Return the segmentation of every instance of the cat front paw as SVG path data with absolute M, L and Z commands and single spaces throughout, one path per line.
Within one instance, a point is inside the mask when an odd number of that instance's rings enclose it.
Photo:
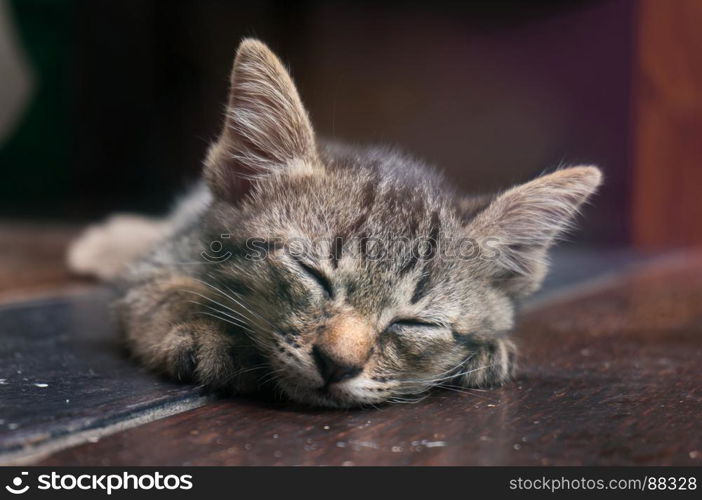
M 158 353 L 157 367 L 176 380 L 194 382 L 215 390 L 224 391 L 239 392 L 239 381 L 237 376 L 242 367 L 236 356 L 237 342 L 221 325 L 216 322 L 198 320 L 184 322 L 173 326 L 156 349 Z
M 513 378 L 516 370 L 516 360 L 517 348 L 513 341 L 507 338 L 486 339 L 477 345 L 475 351 L 465 364 L 459 380 L 461 386 L 473 388 L 494 388 L 502 385 L 507 381 Z
M 156 366 L 171 377 L 179 381 L 191 382 L 196 380 L 197 356 L 197 343 L 194 337 L 194 331 L 189 324 L 185 323 L 173 327 L 165 337 L 161 346 L 159 346 L 159 350 L 162 354 L 161 360 L 162 360 L 161 366 Z

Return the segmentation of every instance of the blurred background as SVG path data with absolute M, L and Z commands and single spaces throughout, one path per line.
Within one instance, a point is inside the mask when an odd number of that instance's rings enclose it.
M 628 0 L 433 2 L 313 2 L 194 0 L 157 1 L 139 0 L 0 0 L 0 219 L 83 224 L 115 211 L 164 212 L 174 195 L 198 176 L 204 151 L 219 129 L 231 63 L 240 38 L 253 35 L 267 42 L 289 66 L 319 134 L 357 143 L 393 143 L 440 167 L 468 193 L 498 190 L 564 164 L 595 163 L 604 169 L 607 184 L 588 211 L 576 240 L 582 244 L 649 248 L 702 243 L 702 210 L 697 191 L 702 184 L 702 1 Z

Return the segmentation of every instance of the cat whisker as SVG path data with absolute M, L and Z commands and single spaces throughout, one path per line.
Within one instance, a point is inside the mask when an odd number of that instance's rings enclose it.
M 389 399 L 389 402 L 393 403 L 408 404 L 417 404 L 425 399 L 430 395 L 427 393 L 425 394 L 419 395 L 416 397 L 403 397 L 397 396 Z
M 236 318 L 234 318 L 229 314 L 226 315 L 240 321 L 245 324 L 252 340 L 257 341 L 257 336 L 255 331 L 251 327 L 251 322 L 254 320 L 240 311 L 234 309 L 211 298 L 197 292 L 190 290 L 183 290 L 185 291 L 194 294 L 219 306 L 225 309 L 236 316 Z M 224 296 L 226 298 L 230 298 L 216 287 L 210 285 L 202 280 L 198 280 Z M 257 342 L 258 345 L 264 345 L 260 342 Z M 223 314 L 227 314 L 222 311 L 219 311 Z
M 252 315 L 268 324 L 269 327 L 274 327 L 271 322 L 264 318 L 260 315 L 256 313 L 240 301 L 236 299 L 219 288 L 205 281 L 201 280 L 196 280 L 214 290 L 234 304 L 235 304 L 244 309 L 245 312 L 248 313 L 248 320 L 256 322 L 256 321 L 253 317 L 249 316 Z M 244 312 L 237 311 L 240 315 L 244 316 Z M 234 292 L 225 286 L 231 293 L 236 294 L 236 292 Z
M 232 378 L 240 377 L 244 374 L 260 370 L 266 369 L 269 365 L 266 363 L 262 363 L 252 367 L 244 368 L 242 368 L 234 373 Z
M 193 301 L 188 302 L 205 307 L 212 311 L 223 315 L 230 319 L 232 323 L 237 325 L 243 329 L 253 334 L 254 334 L 253 330 L 249 329 L 247 324 L 242 320 L 214 307 L 210 306 L 206 304 L 201 304 L 197 302 Z
M 463 365 L 470 361 L 475 356 L 472 354 L 457 364 L 449 368 L 430 378 L 424 379 L 407 379 L 402 381 L 403 384 L 416 384 L 429 385 L 427 390 L 434 386 L 439 385 L 448 380 L 452 380 L 471 372 L 463 373 L 456 371 Z
M 253 342 L 257 345 L 263 350 L 269 350 L 268 346 L 259 340 L 253 332 L 245 330 L 240 324 L 236 323 L 230 319 L 225 316 L 222 316 L 212 312 L 203 311 L 199 311 L 197 314 L 211 317 L 236 327 L 236 328 L 241 329 L 244 334 Z
M 244 303 L 244 299 L 242 295 L 238 293 L 233 291 L 228 287 L 224 286 L 228 291 L 239 298 L 239 300 L 234 299 L 233 297 L 229 297 L 233 302 L 237 304 L 245 310 L 258 318 L 268 324 L 271 328 L 275 329 L 275 325 L 274 325 L 268 320 L 253 310 Z
M 277 379 L 280 373 L 284 371 L 284 368 L 280 368 L 272 370 L 263 377 L 258 381 L 260 385 L 264 385 L 267 384 L 272 381 L 277 381 Z
M 192 290 L 183 289 L 183 292 L 189 293 L 193 294 L 197 296 L 223 308 L 235 315 L 239 316 L 242 321 L 248 319 L 238 311 L 227 306 L 211 298 Z
M 439 374 L 430 378 L 422 379 L 408 379 L 402 380 L 402 383 L 416 383 L 436 385 L 441 382 L 447 380 L 453 379 L 457 376 L 456 372 L 464 362 L 461 362 L 460 364 L 442 372 Z
M 486 397 L 475 394 L 475 388 L 465 387 L 453 385 L 442 385 L 441 388 L 449 391 L 464 394 L 469 394 L 472 396 L 487 402 L 493 403 L 496 400 Z

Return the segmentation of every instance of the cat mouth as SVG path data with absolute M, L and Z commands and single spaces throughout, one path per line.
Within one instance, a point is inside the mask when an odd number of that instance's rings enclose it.
M 360 406 L 361 402 L 356 400 L 335 384 L 313 387 L 309 386 L 304 386 L 283 382 L 278 385 L 287 397 L 297 402 L 317 407 L 340 408 L 346 408 Z
M 325 402 L 323 405 L 332 407 L 345 408 L 364 407 L 368 405 L 375 405 L 383 403 L 387 400 L 383 398 L 373 397 L 369 394 L 355 394 L 347 389 L 341 384 L 328 384 L 318 388 L 313 391 L 316 397 Z
M 317 394 L 321 396 L 326 398 L 337 399 L 340 397 L 338 391 L 334 386 L 329 384 L 326 384 L 314 390 Z
M 324 387 L 316 390 L 315 393 L 318 397 L 325 401 L 330 401 L 334 406 L 348 404 L 350 403 L 337 395 L 333 394 L 328 388 Z

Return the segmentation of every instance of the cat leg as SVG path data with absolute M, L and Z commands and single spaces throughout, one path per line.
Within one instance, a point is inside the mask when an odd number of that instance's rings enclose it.
M 171 275 L 156 278 L 132 288 L 126 294 L 117 304 L 117 310 L 131 351 L 147 366 L 177 379 L 197 382 L 213 389 L 241 393 L 255 389 L 255 369 L 259 362 L 250 341 L 243 331 L 222 320 L 213 317 L 208 314 L 214 314 L 227 318 L 222 314 L 213 312 L 213 307 L 232 315 L 211 300 L 222 301 L 212 297 L 212 290 L 196 280 L 185 276 Z M 245 376 L 240 375 L 249 368 Z
M 126 265 L 153 247 L 166 233 L 168 225 L 164 219 L 160 219 L 126 214 L 119 214 L 110 217 L 106 222 L 89 226 L 70 246 L 67 256 L 67 262 L 70 269 L 77 274 L 94 276 L 104 280 L 110 280 L 115 278 L 125 269 Z
M 516 347 L 513 341 L 505 337 L 489 337 L 475 340 L 472 346 L 473 352 L 464 364 L 458 382 L 461 386 L 479 388 L 497 387 L 503 384 L 514 376 L 516 365 Z

